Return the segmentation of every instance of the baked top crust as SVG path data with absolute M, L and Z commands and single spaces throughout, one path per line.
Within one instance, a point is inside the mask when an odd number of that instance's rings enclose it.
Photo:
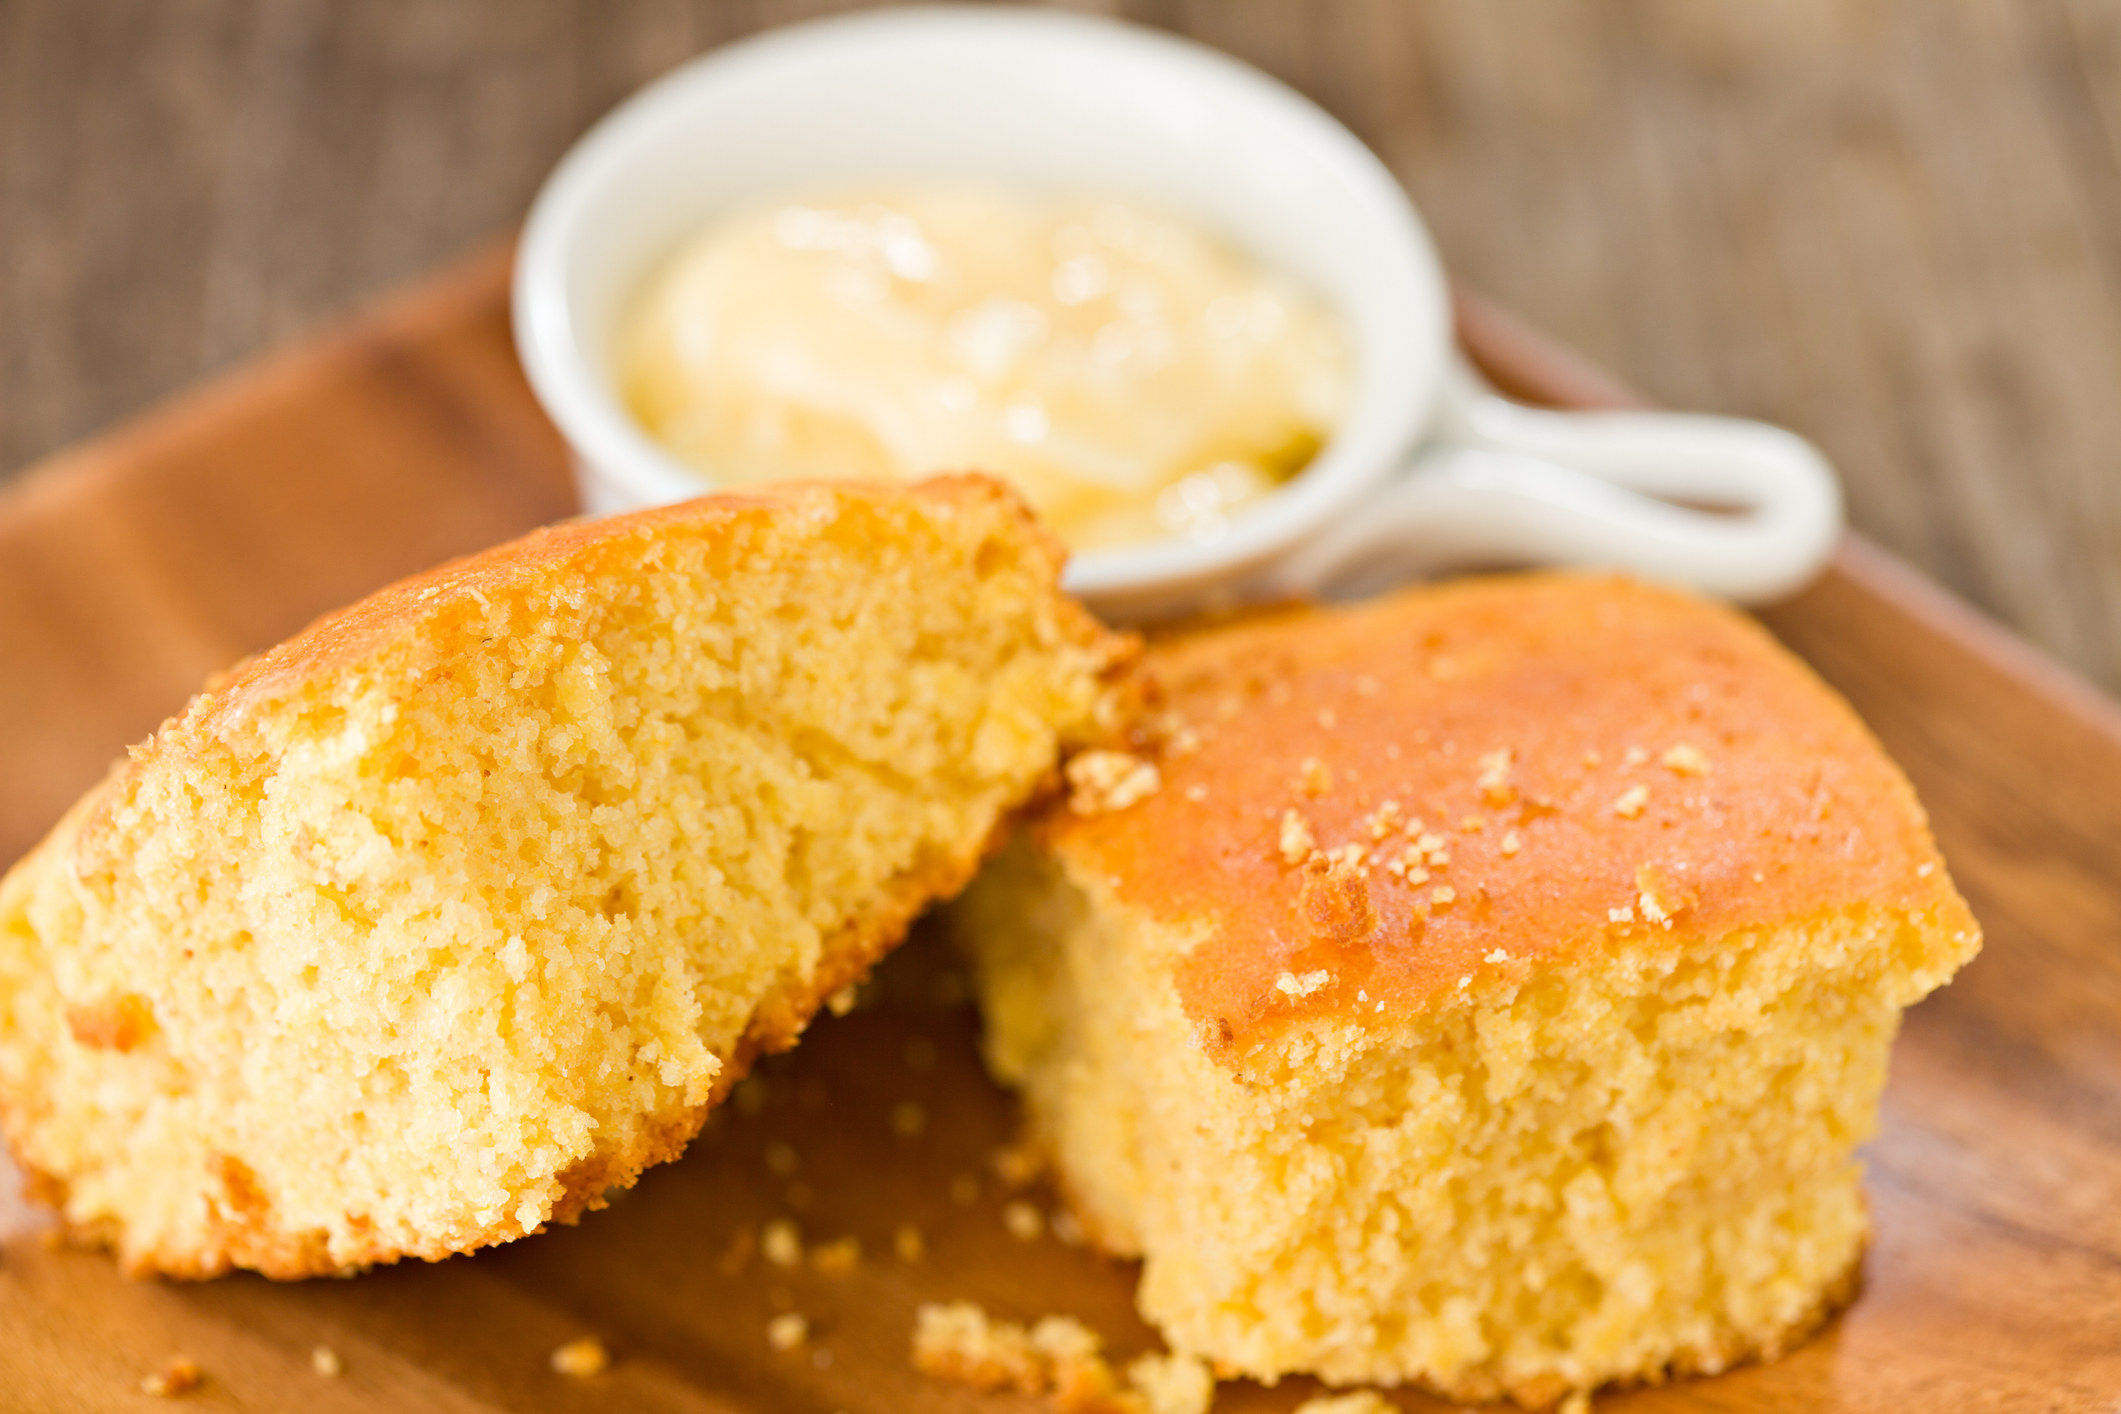
M 1558 573 L 1470 580 L 1412 590 L 1358 607 L 1285 611 L 1163 637 L 1144 659 L 1171 710 L 1160 751 L 1161 790 L 1121 811 L 1048 817 L 1044 838 L 1075 870 L 1106 881 L 1117 900 L 1191 940 L 1172 964 L 1180 999 L 1211 1051 L 1229 1060 L 1312 1022 L 1392 1023 L 1495 968 L 1517 979 L 1623 939 L 1694 938 L 1851 908 L 1897 909 L 1955 931 L 1976 927 L 1948 880 L 1913 790 L 1848 706 L 1755 623 L 1731 609 L 1620 578 Z
M 118 763 L 95 791 L 103 803 L 85 816 L 72 852 L 76 871 L 92 872 L 108 866 L 102 852 L 111 841 L 110 813 L 146 771 L 198 769 L 210 756 L 272 755 L 281 748 L 279 713 L 339 675 L 375 671 L 416 678 L 477 645 L 490 631 L 491 608 L 582 599 L 600 580 L 651 570 L 673 540 L 705 541 L 739 548 L 755 542 L 762 560 L 790 514 L 860 526 L 862 517 L 839 515 L 845 508 L 909 498 L 974 517 L 1000 517 L 1057 580 L 1068 555 L 1064 543 L 1034 518 L 1008 486 L 984 475 L 962 473 L 904 485 L 786 482 L 610 516 L 565 521 L 403 578 L 322 616 L 282 642 L 218 674 L 188 705 Z M 1064 605 L 1069 636 L 1105 644 L 1101 650 L 1116 664 L 1132 656 L 1132 644 L 1103 630 L 1072 600 Z
M 981 474 L 944 475 L 909 485 L 780 482 L 602 518 L 583 518 L 538 528 L 517 539 L 406 577 L 319 618 L 283 642 L 234 666 L 218 678 L 134 758 L 136 764 L 161 746 L 170 725 L 180 723 L 190 732 L 226 737 L 267 705 L 299 695 L 332 670 L 361 662 L 383 644 L 419 629 L 443 652 L 483 629 L 488 601 L 510 602 L 588 586 L 611 574 L 639 573 L 666 537 L 719 538 L 739 544 L 791 513 L 829 518 L 834 508 L 867 503 L 882 505 L 907 497 L 971 514 L 1002 514 L 1057 576 L 1068 552 L 1058 537 L 1030 517 L 1020 498 L 1000 482 Z M 1084 612 L 1076 613 L 1085 635 L 1094 633 Z

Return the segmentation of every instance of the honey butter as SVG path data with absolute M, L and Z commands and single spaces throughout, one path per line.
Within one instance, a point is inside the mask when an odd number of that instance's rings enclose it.
M 1086 548 L 1173 537 L 1213 541 L 1236 512 L 1300 470 L 1329 436 L 1347 397 L 1350 359 L 1344 334 L 1318 298 L 1190 224 L 1128 202 L 1094 197 L 1055 199 L 984 186 L 902 186 L 783 201 L 732 214 L 699 232 L 652 276 L 618 332 L 620 384 L 634 416 L 674 454 L 720 486 L 775 479 L 906 478 L 973 468 L 1005 476 L 1070 543 Z

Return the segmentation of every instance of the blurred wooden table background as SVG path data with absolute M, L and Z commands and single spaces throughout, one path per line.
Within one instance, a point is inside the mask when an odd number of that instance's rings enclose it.
M 1818 440 L 1844 471 L 1856 524 L 2111 689 L 2121 688 L 2121 4 L 2084 0 L 1780 0 L 1772 5 L 1596 0 L 1120 0 L 1090 7 L 1189 32 L 1283 77 L 1322 102 L 1377 149 L 1422 206 L 1453 271 L 1668 403 L 1774 419 Z M 630 89 L 693 53 L 753 29 L 843 7 L 785 0 L 0 0 L 0 477 L 192 381 L 331 319 L 385 288 L 506 232 L 569 140 Z

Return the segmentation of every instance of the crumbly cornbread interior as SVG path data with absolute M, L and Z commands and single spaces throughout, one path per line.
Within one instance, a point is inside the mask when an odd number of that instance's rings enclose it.
M 1852 1294 L 1867 1228 L 1856 1147 L 1872 1133 L 1900 1011 L 1948 979 L 1979 947 L 1978 929 L 1950 884 L 1910 788 L 1850 711 L 1752 623 L 1694 598 L 1612 579 L 1547 574 L 1468 581 L 1355 606 L 1218 625 L 1152 642 L 1143 667 L 1168 695 L 1154 792 L 1039 816 L 950 912 L 976 959 L 990 1068 L 1024 1092 L 1028 1119 L 1086 1227 L 1106 1248 L 1144 1259 L 1138 1304 L 1174 1349 L 1263 1380 L 1309 1372 L 1335 1384 L 1416 1382 L 1461 1400 L 1511 1397 L 1534 1407 L 1614 1381 L 1650 1381 L 1778 1353 L 1808 1333 Z
M 1465 1400 L 1511 1395 L 1536 1406 L 1575 1389 L 1652 1372 L 1714 1372 L 1745 1356 L 1772 1356 L 1813 1329 L 1844 1297 L 1867 1234 L 1854 1147 L 1870 1136 L 1900 1010 L 1950 975 L 1962 949 L 1908 917 L 1841 913 L 1627 949 L 1520 984 L 1485 977 L 1414 1018 L 1309 1027 L 1231 1071 L 1209 1056 L 1170 985 L 1170 967 L 1194 939 L 1117 907 L 1098 878 L 1075 875 L 1020 840 L 956 904 L 961 928 L 980 940 L 980 993 L 992 1070 L 1018 1087 L 1086 1225 L 1109 1251 L 1147 1258 L 1138 1301 L 1174 1346 L 1260 1379 L 1303 1370 L 1337 1383 L 1418 1381 Z
M 681 1147 L 757 1049 L 790 1043 L 822 998 L 859 977 L 923 903 L 967 878 L 1004 816 L 1051 777 L 1064 744 L 1096 732 L 1115 642 L 1058 592 L 1059 547 L 992 484 L 960 478 L 906 493 L 801 488 L 560 529 L 400 586 L 274 651 L 170 722 L 0 885 L 0 1087 L 11 1144 L 75 1229 L 115 1244 L 129 1268 L 196 1276 L 245 1265 L 283 1278 L 466 1250 L 565 1220 Z

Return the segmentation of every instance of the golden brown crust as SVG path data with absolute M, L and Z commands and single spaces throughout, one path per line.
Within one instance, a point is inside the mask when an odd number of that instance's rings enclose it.
M 331 669 L 363 661 L 386 643 L 423 630 L 438 642 L 477 638 L 487 605 L 562 578 L 586 579 L 615 566 L 630 568 L 644 561 L 643 548 L 664 537 L 742 534 L 746 523 L 832 503 L 888 501 L 909 496 L 968 510 L 1009 506 L 1028 543 L 1042 551 L 1058 576 L 1067 549 L 1004 483 L 980 474 L 944 475 L 911 485 L 779 483 L 606 517 L 563 522 L 394 582 L 318 619 L 283 642 L 212 676 L 206 688 L 114 769 L 95 793 L 107 804 L 122 799 L 133 781 L 165 754 L 194 755 L 202 743 L 238 736 L 246 722 L 275 702 L 295 695 Z M 109 829 L 107 808 L 92 810 L 78 831 L 76 853 L 90 859 Z M 1100 633 L 1087 612 L 1071 605 L 1087 635 Z M 1132 653 L 1129 641 L 1113 635 L 1115 661 Z
M 1057 571 L 1067 552 L 1059 540 L 1035 521 L 1012 490 L 988 476 L 948 475 L 911 485 L 780 483 L 595 519 L 577 519 L 537 529 L 516 540 L 397 581 L 344 608 L 321 617 L 288 640 L 232 669 L 215 694 L 201 725 L 239 715 L 338 664 L 356 660 L 412 622 L 447 616 L 452 606 L 474 606 L 480 594 L 496 599 L 514 594 L 527 584 L 565 572 L 592 574 L 608 563 L 630 566 L 642 560 L 640 546 L 678 534 L 728 534 L 747 519 L 829 504 L 869 501 L 884 504 L 910 497 L 969 509 L 1002 505 L 1016 509 L 1029 539 L 1040 545 Z
M 1355 608 L 1270 614 L 1154 642 L 1144 662 L 1177 717 L 1160 760 L 1163 788 L 1125 810 L 1090 817 L 1051 813 L 1048 842 L 1082 871 L 1110 877 L 1121 902 L 1165 924 L 1212 917 L 1208 939 L 1175 966 L 1183 1006 L 1227 1060 L 1306 1021 L 1406 1014 L 1487 968 L 1516 975 L 1629 935 L 1702 934 L 1861 904 L 1935 915 L 1951 929 L 1975 927 L 1947 880 L 1913 791 L 1847 706 L 1754 623 L 1721 606 L 1616 578 L 1549 573 L 1417 589 Z

